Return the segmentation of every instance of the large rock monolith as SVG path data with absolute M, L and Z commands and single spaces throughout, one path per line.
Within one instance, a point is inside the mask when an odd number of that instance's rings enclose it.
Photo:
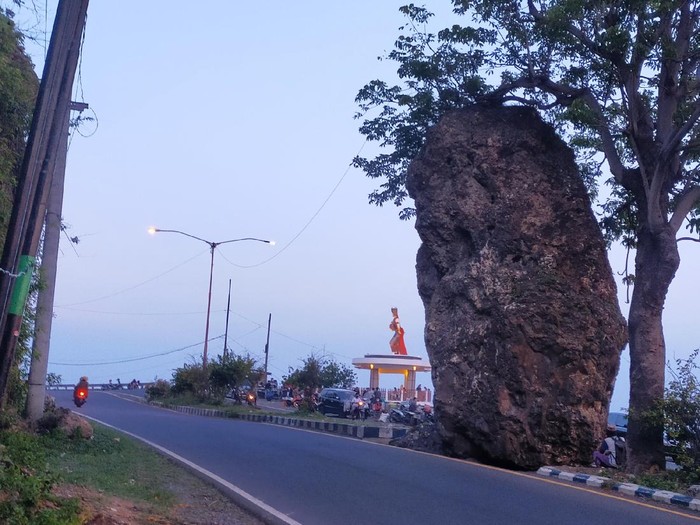
M 418 288 L 426 311 L 425 339 L 432 368 L 438 426 L 446 453 L 529 470 L 545 464 L 590 464 L 593 450 L 604 433 L 610 397 L 627 334 L 604 244 L 571 151 L 533 109 L 518 107 L 474 107 L 447 114 L 429 133 L 424 148 L 408 169 L 407 187 L 417 209 L 416 228 L 423 242 L 417 257 Z

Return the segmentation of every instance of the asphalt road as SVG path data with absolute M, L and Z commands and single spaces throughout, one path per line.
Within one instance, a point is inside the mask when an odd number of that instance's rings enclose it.
M 441 525 L 456 524 L 519 524 L 674 525 L 700 522 L 700 515 L 675 508 L 650 505 L 637 499 L 532 475 L 497 469 L 469 462 L 429 455 L 354 439 L 266 424 L 189 415 L 156 408 L 124 399 L 120 393 L 92 391 L 86 405 L 77 410 L 72 404 L 69 392 L 52 392 L 60 404 L 165 448 L 276 511 L 282 523 L 323 524 Z

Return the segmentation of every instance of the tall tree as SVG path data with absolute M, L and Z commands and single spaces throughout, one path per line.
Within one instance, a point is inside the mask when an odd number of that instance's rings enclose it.
M 452 0 L 454 12 L 470 20 L 470 25 L 455 25 L 433 34 L 424 29 L 433 14 L 412 4 L 401 8 L 408 20 L 387 58 L 396 61 L 402 84 L 392 86 L 378 79 L 368 83 L 357 95 L 363 134 L 388 150 L 372 158 L 357 157 L 354 162 L 370 177 L 384 180 L 370 196 L 370 202 L 380 205 L 390 202 L 402 207 L 407 195 L 404 185 L 406 168 L 421 147 L 426 132 L 446 111 L 475 103 L 519 103 L 537 107 L 577 151 L 581 174 L 593 197 L 600 183 L 609 184 L 611 193 L 602 206 L 601 226 L 608 242 L 619 240 L 636 251 L 634 285 L 629 314 L 630 380 L 629 468 L 634 472 L 664 467 L 663 428 L 638 417 L 663 397 L 665 355 L 662 316 L 666 295 L 681 261 L 677 246 L 679 231 L 685 225 L 694 240 L 699 240 L 700 159 L 700 2 L 696 0 L 478 0 Z M 400 217 L 412 217 L 414 209 L 403 206 Z

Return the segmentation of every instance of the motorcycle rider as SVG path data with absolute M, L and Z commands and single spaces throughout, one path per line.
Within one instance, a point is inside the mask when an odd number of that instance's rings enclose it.
M 76 401 L 76 405 L 80 406 L 77 401 L 80 400 L 84 402 L 87 400 L 89 389 L 88 379 L 87 376 L 81 376 L 78 383 L 74 388 L 74 401 Z M 82 396 L 79 394 L 82 392 Z
M 360 396 L 359 391 L 356 391 L 354 397 L 352 401 L 352 406 L 351 417 L 353 420 L 358 419 L 364 419 L 364 401 Z

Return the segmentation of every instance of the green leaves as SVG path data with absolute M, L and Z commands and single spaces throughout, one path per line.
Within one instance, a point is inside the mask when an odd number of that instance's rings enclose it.
M 303 360 L 303 366 L 294 370 L 290 367 L 288 376 L 283 377 L 283 382 L 303 389 L 308 389 L 312 390 L 316 388 L 329 387 L 349 388 L 355 384 L 356 378 L 356 374 L 353 369 L 324 356 L 320 357 L 313 354 Z
M 658 402 L 654 408 L 642 414 L 643 418 L 652 424 L 663 425 L 666 441 L 667 450 L 671 453 L 676 463 L 681 466 L 684 472 L 692 476 L 690 482 L 697 483 L 700 479 L 700 384 L 697 378 L 698 365 L 696 361 L 700 351 L 696 348 L 686 360 L 676 360 L 676 370 L 672 372 L 673 378 L 666 389 L 664 399 Z
M 385 180 L 369 197 L 369 202 L 380 206 L 389 201 L 402 208 L 400 216 L 406 219 L 414 213 L 406 206 L 405 169 L 421 148 L 426 132 L 445 112 L 481 101 L 528 104 L 537 107 L 576 151 L 583 179 L 594 198 L 606 164 L 613 174 L 613 186 L 623 185 L 633 201 L 644 200 L 650 183 L 642 181 L 642 173 L 655 173 L 669 180 L 659 186 L 668 190 L 661 198 L 661 205 L 688 192 L 681 191 L 698 183 L 696 173 L 700 159 L 700 128 L 697 124 L 700 105 L 700 2 L 627 0 L 623 1 L 589 0 L 453 0 L 454 13 L 464 21 L 431 32 L 432 13 L 411 3 L 399 10 L 407 19 L 387 59 L 397 62 L 396 74 L 401 83 L 393 86 L 382 80 L 372 80 L 360 90 L 356 99 L 361 111 L 355 117 L 364 119 L 359 132 L 389 151 L 374 158 L 355 158 L 354 165 L 363 169 L 368 177 Z M 623 206 L 615 194 L 604 206 L 601 224 L 609 241 L 629 237 L 632 224 L 629 214 L 637 213 L 636 206 Z M 661 158 L 649 148 L 678 140 L 677 132 L 683 134 L 670 158 Z M 670 162 L 679 165 L 675 173 L 665 168 Z M 694 211 L 690 212 L 691 231 L 695 230 Z

